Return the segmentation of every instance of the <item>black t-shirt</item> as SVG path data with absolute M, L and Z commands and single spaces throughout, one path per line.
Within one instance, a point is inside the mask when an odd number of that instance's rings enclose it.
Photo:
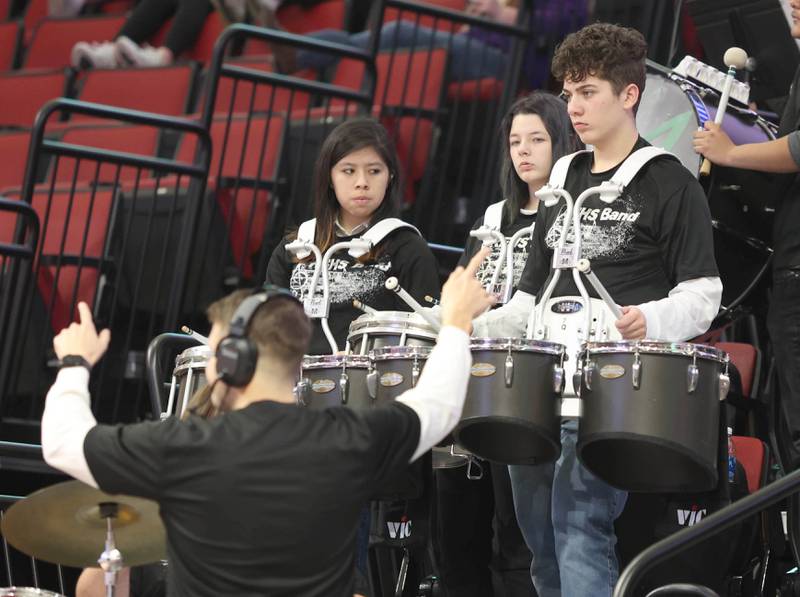
M 773 267 L 776 270 L 794 268 L 800 268 L 800 236 L 797 232 L 797 226 L 800 221 L 800 174 L 790 177 L 789 188 L 778 200 L 776 207 L 773 235 L 774 250 Z M 784 111 L 781 118 L 778 135 L 782 137 L 793 131 L 800 130 L 800 67 L 795 75 Z
M 88 434 L 83 447 L 90 470 L 102 490 L 158 500 L 168 539 L 169 595 L 189 597 L 227 595 L 241 596 L 352 597 L 356 534 L 359 512 L 379 483 L 406 466 L 419 441 L 419 420 L 414 410 L 397 402 L 358 413 L 343 406 L 319 411 L 264 400 L 208 421 L 194 416 L 185 421 L 175 419 L 124 426 L 95 426 Z
M 527 234 L 518 239 L 514 251 L 514 276 L 513 287 L 516 288 L 521 278 L 529 254 L 531 237 Z M 512 223 L 501 228 L 501 232 L 506 238 L 506 242 L 510 242 L 512 236 L 521 229 L 528 227 L 536 222 L 537 212 L 520 211 Z M 500 257 L 500 248 L 498 243 L 492 243 L 491 248 L 491 254 L 481 265 L 476 275 L 478 279 L 484 287 L 490 282 L 496 266 L 497 261 Z M 478 252 L 482 245 L 482 241 L 469 235 L 459 265 L 465 266 L 474 254 Z M 480 216 L 473 226 L 472 231 L 480 228 L 484 222 L 484 216 Z M 505 266 L 499 278 L 501 284 L 505 279 Z
M 329 327 L 341 351 L 344 347 L 351 322 L 363 313 L 351 304 L 354 298 L 379 311 L 409 311 L 408 307 L 391 291 L 385 290 L 384 283 L 391 276 L 397 277 L 400 285 L 419 302 L 424 304 L 424 295 L 438 298 L 440 290 L 437 263 L 425 240 L 414 231 L 406 228 L 394 231 L 380 243 L 381 252 L 373 263 L 362 264 L 344 251 L 337 253 L 329 262 L 331 303 L 329 313 Z M 314 262 L 295 263 L 285 248 L 289 238 L 285 238 L 272 254 L 267 271 L 267 282 L 288 288 L 302 301 L 307 294 L 314 269 Z M 329 354 L 331 350 L 322 330 L 319 320 L 314 319 L 314 329 L 309 354 Z M 336 242 L 350 240 L 354 237 L 339 237 Z M 322 280 L 318 284 L 318 292 L 322 292 Z
M 666 297 L 671 289 L 679 283 L 694 278 L 718 275 L 714 254 L 710 213 L 706 198 L 698 182 L 679 161 L 670 157 L 658 157 L 644 166 L 618 199 L 607 205 L 596 195 L 587 200 L 582 207 L 581 223 L 583 242 L 581 256 L 590 260 L 593 270 L 617 303 L 623 305 L 634 305 Z M 563 200 L 551 209 L 540 203 L 540 213 L 533 237 L 532 258 L 528 260 L 519 289 L 531 294 L 539 293 L 550 273 L 552 250 L 559 237 L 564 218 L 565 206 Z M 618 166 L 606 172 L 592 174 L 593 154 L 585 153 L 574 158 L 564 186 L 574 199 L 583 191 L 611 178 Z M 562 274 L 553 297 L 578 294 L 571 276 Z M 632 151 L 648 145 L 640 136 Z M 586 282 L 586 287 L 594 297 L 594 289 Z

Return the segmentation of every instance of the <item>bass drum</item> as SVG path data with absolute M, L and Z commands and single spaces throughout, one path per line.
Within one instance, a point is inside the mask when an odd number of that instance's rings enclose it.
M 723 306 L 730 306 L 733 301 L 754 296 L 751 292 L 766 271 L 771 253 L 772 201 L 780 192 L 778 177 L 747 170 L 714 167 L 707 190 L 714 229 L 715 253 L 723 284 Z M 637 126 L 642 136 L 652 144 L 674 153 L 695 176 L 699 175 L 702 157 L 693 150 L 693 133 L 707 121 L 715 118 L 718 101 L 717 93 L 653 63 L 648 63 L 646 86 L 637 113 Z M 729 106 L 722 127 L 736 144 L 768 141 L 775 138 L 775 128 L 754 112 Z

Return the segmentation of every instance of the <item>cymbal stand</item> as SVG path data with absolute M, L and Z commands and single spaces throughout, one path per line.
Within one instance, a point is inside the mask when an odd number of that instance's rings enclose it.
M 116 547 L 112 523 L 112 519 L 117 517 L 118 511 L 118 503 L 107 502 L 99 504 L 100 516 L 106 520 L 107 530 L 105 544 L 105 548 L 98 559 L 98 563 L 104 572 L 104 583 L 106 587 L 106 597 L 114 597 L 115 593 L 117 574 L 124 566 L 121 552 Z

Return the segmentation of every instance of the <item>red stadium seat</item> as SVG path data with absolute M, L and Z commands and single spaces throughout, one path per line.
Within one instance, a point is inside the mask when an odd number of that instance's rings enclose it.
M 17 132 L 15 133 L 6 133 L 0 134 L 0 168 L 0 189 L 4 189 L 10 187 L 22 187 L 27 159 L 30 136 L 29 132 Z
M 0 0 L 0 22 L 7 20 L 10 16 L 11 10 L 11 0 Z
M 192 47 L 181 58 L 194 60 L 205 63 L 210 61 L 212 56 L 215 42 L 226 26 L 224 21 L 219 13 L 214 10 L 207 18 L 201 31 Z
M 99 17 L 86 17 L 75 19 L 60 19 L 48 18 L 41 20 L 34 31 L 23 63 L 26 68 L 56 68 L 69 66 L 72 47 L 78 42 L 99 42 L 113 40 L 124 23 L 125 18 L 121 16 L 103 16 Z
M 499 99 L 502 95 L 504 87 L 503 81 L 492 78 L 484 78 L 479 80 L 461 81 L 450 83 L 447 91 L 449 100 L 469 102 L 478 101 L 486 102 Z
M 739 372 L 741 379 L 743 397 L 752 397 L 757 394 L 758 388 L 758 381 L 760 365 L 760 354 L 757 348 L 749 344 L 734 342 L 719 342 L 715 346 L 719 349 L 727 352 L 730 356 L 731 361 Z
M 267 189 L 255 190 L 254 186 L 276 182 L 286 125 L 285 118 L 278 116 L 267 118 L 255 116 L 249 120 L 245 117 L 234 117 L 229 124 L 225 118 L 213 121 L 210 131 L 213 150 L 208 183 L 209 189 L 216 189 L 217 201 L 228 224 L 230 242 L 234 258 L 245 276 L 249 277 L 252 273 L 249 257 L 258 253 L 269 218 L 272 194 Z M 195 151 L 195 138 L 190 138 L 179 147 L 176 158 L 180 162 L 192 162 Z
M 439 19 L 426 15 L 418 15 L 418 13 L 407 10 L 400 10 L 393 8 L 387 8 L 384 13 L 384 23 L 395 21 L 399 18 L 403 20 L 413 21 L 421 26 L 446 31 L 457 31 L 462 25 L 446 19 Z M 436 6 L 442 8 L 459 11 L 465 11 L 467 4 L 467 0 L 426 0 L 419 3 Z
M 48 14 L 48 0 L 29 0 L 25 9 L 23 21 L 26 39 L 28 43 L 36 27 L 42 19 L 46 18 Z
M 124 152 L 151 157 L 156 155 L 158 144 L 158 130 L 152 127 L 125 125 L 117 126 L 86 126 L 70 128 L 64 132 L 61 142 L 106 150 Z M 106 162 L 101 165 L 98 172 L 97 162 L 93 160 L 81 160 L 76 179 L 75 174 L 76 160 L 68 157 L 62 157 L 55 163 L 51 164 L 51 168 L 58 168 L 50 177 L 61 183 L 71 183 L 74 179 L 80 182 L 91 182 L 114 183 L 118 181 L 134 181 L 137 176 L 137 169 L 132 167 L 124 167 L 118 170 L 116 165 Z M 143 171 L 141 179 L 148 174 Z
M 344 29 L 346 24 L 347 6 L 345 0 L 326 0 L 308 8 L 293 4 L 283 5 L 278 10 L 276 16 L 282 27 L 291 32 L 299 34 L 303 34 L 324 29 Z
M 746 474 L 749 493 L 752 493 L 763 487 L 766 481 L 769 465 L 769 461 L 767 448 L 763 441 L 757 438 L 741 436 L 733 436 L 732 440 L 735 452 L 735 457 L 742 465 Z
M 9 21 L 11 22 L 0 23 L 0 71 L 5 70 L 13 69 L 22 39 L 22 27 L 20 22 L 16 21 Z
M 2 97 L 2 108 L 0 112 L 0 126 L 31 127 L 37 113 L 43 104 L 52 99 L 65 95 L 67 86 L 67 78 L 63 70 L 57 71 L 36 71 L 32 72 L 16 71 L 0 74 L 0 97 Z
M 186 114 L 196 77 L 196 69 L 188 64 L 162 68 L 93 70 L 83 72 L 78 82 L 77 99 L 121 107 L 175 116 Z M 89 117 L 76 114 L 72 116 L 72 121 L 85 119 Z

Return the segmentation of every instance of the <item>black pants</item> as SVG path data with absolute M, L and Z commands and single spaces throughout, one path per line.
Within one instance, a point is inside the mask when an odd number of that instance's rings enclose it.
M 792 471 L 800 466 L 800 270 L 776 270 L 773 275 L 773 288 L 768 317 L 768 329 L 774 354 L 778 384 L 781 398 L 781 406 L 789 432 L 788 448 L 790 461 L 788 465 Z
M 436 493 L 434 544 L 440 579 L 447 597 L 530 597 L 535 595 L 530 576 L 531 553 L 525 544 L 517 523 L 507 466 L 483 463 L 484 475 L 481 480 L 468 480 L 465 468 L 437 470 L 435 474 Z
M 184 51 L 190 48 L 195 42 L 204 25 L 206 18 L 213 9 L 209 0 L 142 0 L 134 9 L 119 32 L 117 36 L 126 36 L 136 43 L 140 44 L 152 37 L 169 18 L 173 19 L 166 37 L 164 44 L 173 54 L 176 58 Z

